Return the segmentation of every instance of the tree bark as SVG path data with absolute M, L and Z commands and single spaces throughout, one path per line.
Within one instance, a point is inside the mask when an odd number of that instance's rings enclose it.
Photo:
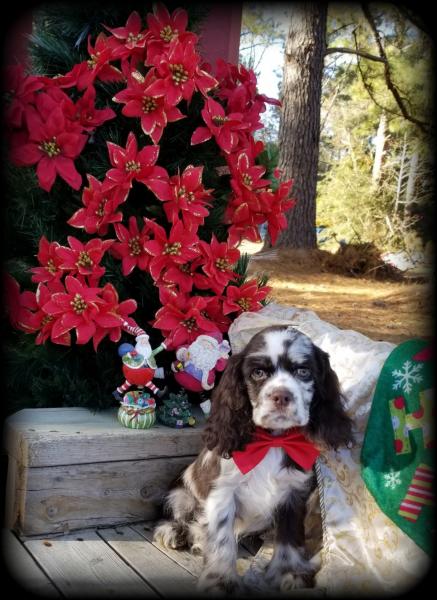
M 297 3 L 292 5 L 291 21 L 285 46 L 283 81 L 283 105 L 279 133 L 279 167 L 282 171 L 283 179 L 294 179 L 293 196 L 297 201 L 296 206 L 287 213 L 288 227 L 281 234 L 276 245 L 298 248 L 313 248 L 317 247 L 316 230 L 316 191 L 318 164 L 320 129 L 320 116 L 323 62 L 326 49 L 326 4 L 306 3 Z

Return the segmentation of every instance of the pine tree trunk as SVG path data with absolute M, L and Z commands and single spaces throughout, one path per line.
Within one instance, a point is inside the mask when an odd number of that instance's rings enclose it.
M 315 227 L 316 223 L 316 191 L 319 149 L 321 90 L 324 54 L 326 46 L 326 5 L 313 3 L 298 3 L 292 5 L 291 21 L 286 41 L 285 49 L 283 83 L 283 105 L 279 133 L 279 165 L 284 179 L 294 179 L 293 197 L 297 199 L 297 205 L 287 213 L 288 227 L 280 235 L 277 245 L 298 248 L 314 248 L 317 244 Z
M 380 118 L 379 124 L 375 141 L 375 153 L 372 172 L 372 181 L 375 186 L 380 179 L 385 142 L 385 136 L 387 119 L 386 114 L 382 111 Z

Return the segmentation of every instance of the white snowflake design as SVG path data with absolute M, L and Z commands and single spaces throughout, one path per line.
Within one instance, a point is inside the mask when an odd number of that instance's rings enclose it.
M 402 388 L 405 393 L 410 393 L 412 389 L 412 384 L 421 382 L 423 378 L 421 374 L 419 373 L 423 367 L 423 363 L 413 364 L 410 360 L 406 360 L 403 364 L 401 370 L 396 369 L 392 371 L 392 374 L 396 380 L 393 384 L 392 388 L 395 390 Z
M 400 476 L 400 472 L 398 471 L 396 472 L 391 468 L 389 473 L 386 473 L 382 476 L 384 476 L 384 486 L 393 490 L 394 489 L 399 485 L 402 483 Z

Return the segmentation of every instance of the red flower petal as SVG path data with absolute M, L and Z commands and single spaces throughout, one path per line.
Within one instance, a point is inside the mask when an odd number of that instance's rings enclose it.
M 211 139 L 212 135 L 211 131 L 206 127 L 200 126 L 196 128 L 196 129 L 193 133 L 192 137 L 191 138 L 191 145 L 195 145 L 201 143 L 202 143 L 210 139 Z

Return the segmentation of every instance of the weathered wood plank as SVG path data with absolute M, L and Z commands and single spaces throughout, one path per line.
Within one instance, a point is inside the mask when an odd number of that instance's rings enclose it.
M 131 525 L 131 528 L 142 536 L 158 549 L 175 562 L 197 578 L 201 573 L 203 566 L 203 561 L 201 557 L 191 553 L 187 550 L 176 550 L 165 548 L 160 544 L 153 540 L 153 531 L 155 526 L 155 522 L 147 521 L 147 522 Z
M 186 465 L 192 461 L 194 457 L 177 457 L 172 458 L 73 465 L 27 469 L 27 481 L 25 489 L 17 489 L 16 495 L 24 497 L 24 505 L 15 526 L 20 532 L 29 535 L 62 532 L 101 525 L 116 525 L 156 518 L 158 508 L 167 492 L 170 483 Z
M 86 409 L 78 408 L 54 409 L 24 409 L 10 416 L 5 422 L 4 445 L 9 456 L 13 456 L 22 466 L 37 467 L 104 462 L 190 455 L 197 454 L 202 445 L 201 438 L 205 420 L 199 407 L 194 407 L 193 412 L 197 420 L 197 426 L 180 429 L 175 429 L 159 424 L 148 430 L 137 430 L 124 427 L 117 422 L 117 409 L 110 409 L 94 413 Z
M 51 598 L 57 598 L 61 597 L 59 592 L 45 574 L 37 565 L 34 560 L 20 542 L 10 530 L 2 530 L 2 551 L 6 568 L 8 572 L 16 583 L 18 583 L 22 590 L 32 592 L 33 595 Z
M 95 531 L 88 530 L 49 540 L 30 540 L 25 542 L 25 546 L 63 595 L 70 597 L 158 597 L 155 591 L 100 538 Z
M 5 504 L 5 529 L 14 529 L 16 524 L 19 520 L 21 515 L 24 514 L 24 507 L 26 494 L 27 476 L 28 469 L 19 464 L 17 460 L 12 456 L 8 456 L 8 462 Z
M 196 578 L 145 539 L 142 535 L 130 527 L 119 527 L 110 529 L 102 529 L 97 532 L 128 564 L 158 592 L 166 597 L 181 596 L 190 597 L 196 594 Z
M 132 525 L 131 528 L 145 537 L 148 541 L 174 561 L 194 575 L 197 579 L 203 570 L 203 557 L 191 553 L 187 550 L 174 550 L 163 546 L 153 540 L 153 531 L 156 523 L 149 521 Z M 237 563 L 238 571 L 241 575 L 246 571 L 253 556 L 246 548 L 239 544 L 238 551 L 238 559 Z

